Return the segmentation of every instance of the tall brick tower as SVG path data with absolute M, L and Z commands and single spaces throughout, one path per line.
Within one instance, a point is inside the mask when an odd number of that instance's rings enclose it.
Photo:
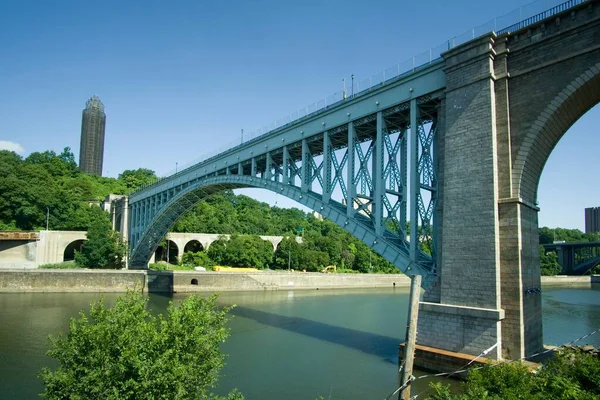
M 82 172 L 98 175 L 102 176 L 103 159 L 105 130 L 106 116 L 104 112 L 104 105 L 97 96 L 94 96 L 86 102 L 86 108 L 82 111 L 82 120 L 79 167 Z

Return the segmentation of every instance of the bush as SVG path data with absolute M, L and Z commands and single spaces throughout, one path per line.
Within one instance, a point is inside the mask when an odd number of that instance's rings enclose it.
M 568 400 L 590 400 L 600 398 L 600 358 L 595 355 L 584 353 L 576 349 L 569 349 L 556 353 L 550 361 L 534 374 L 530 372 L 526 366 L 519 362 L 511 363 L 470 371 L 464 386 L 464 393 L 459 395 L 451 393 L 449 387 L 439 383 L 431 385 L 435 393 L 429 399 L 438 400 L 453 400 L 522 399 L 543 400 L 547 399 Z
M 215 264 L 205 252 L 199 251 L 201 252 L 185 252 L 182 257 L 182 264 L 188 266 L 193 267 L 197 266 L 208 267 L 215 265 Z
M 225 328 L 227 308 L 218 311 L 216 304 L 216 295 L 207 299 L 191 296 L 176 306 L 171 302 L 165 315 L 152 316 L 146 308 L 147 299 L 139 292 L 129 292 L 124 296 L 119 298 L 114 307 L 107 307 L 103 300 L 93 303 L 88 316 L 82 312 L 79 317 L 70 321 L 69 333 L 51 337 L 52 347 L 46 354 L 59 361 L 59 366 L 55 371 L 45 367 L 40 374 L 46 387 L 42 397 L 48 399 L 123 399 L 127 400 L 148 399 L 219 399 L 208 391 L 214 387 L 224 363 L 224 357 L 218 346 L 229 336 L 229 330 Z M 229 394 L 228 399 L 243 399 L 239 392 L 235 391 Z

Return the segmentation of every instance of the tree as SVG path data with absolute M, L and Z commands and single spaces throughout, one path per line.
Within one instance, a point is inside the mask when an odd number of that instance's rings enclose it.
M 130 191 L 134 191 L 138 189 L 147 184 L 154 182 L 157 178 L 154 171 L 144 168 L 139 168 L 136 170 L 126 170 L 119 174 L 118 179 L 123 182 L 126 188 Z
M 276 269 L 288 269 L 288 265 L 292 269 L 299 269 L 299 262 L 301 261 L 303 248 L 296 240 L 295 236 L 286 236 L 278 245 L 274 254 L 272 267 Z
M 225 325 L 229 308 L 218 310 L 215 295 L 205 300 L 191 295 L 177 306 L 170 302 L 166 315 L 153 316 L 146 308 L 147 300 L 140 292 L 129 292 L 118 299 L 115 306 L 107 307 L 103 300 L 93 303 L 88 315 L 82 312 L 77 319 L 71 318 L 69 333 L 51 336 L 51 348 L 46 354 L 59 362 L 59 366 L 54 370 L 43 368 L 40 375 L 46 386 L 42 398 L 53 400 L 64 399 L 121 399 L 125 400 L 152 399 L 219 399 L 208 391 L 214 387 L 224 363 L 224 357 L 218 346 L 230 335 Z M 226 398 L 239 400 L 244 398 L 235 390 Z
M 212 260 L 218 265 L 219 265 L 226 261 L 226 251 L 227 243 L 228 239 L 224 236 L 220 236 L 216 241 L 212 242 L 208 249 L 207 254 L 211 260 Z
M 552 276 L 560 274 L 562 269 L 558 261 L 558 257 L 556 252 L 552 251 L 546 252 L 545 248 L 540 244 L 540 265 L 541 275 L 546 276 Z
M 79 267 L 94 268 L 122 268 L 126 249 L 118 233 L 112 230 L 112 226 L 107 213 L 96 207 L 91 207 L 94 212 L 93 219 L 87 232 L 87 238 L 83 245 L 81 253 L 76 252 L 75 257 L 75 262 Z

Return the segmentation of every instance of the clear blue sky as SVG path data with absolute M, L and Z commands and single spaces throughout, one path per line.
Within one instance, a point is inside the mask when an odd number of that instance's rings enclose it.
M 524 0 L 492 2 L 478 0 L 434 1 L 294 1 L 276 0 L 254 1 L 22 1 L 3 1 L 0 7 L 0 147 L 13 147 L 25 156 L 34 151 L 55 150 L 70 146 L 78 159 L 82 107 L 90 96 L 98 95 L 105 104 L 107 116 L 104 175 L 115 176 L 123 170 L 147 167 L 162 175 L 176 167 L 239 139 L 241 129 L 250 132 L 342 88 L 342 78 L 354 73 L 358 81 L 438 45 L 456 35 L 526 4 Z M 548 162 L 540 187 L 540 225 L 583 228 L 583 208 L 600 204 L 598 165 L 600 111 L 598 106 L 583 117 L 561 141 Z M 285 206 L 296 205 L 265 192 L 249 191 L 259 199 Z

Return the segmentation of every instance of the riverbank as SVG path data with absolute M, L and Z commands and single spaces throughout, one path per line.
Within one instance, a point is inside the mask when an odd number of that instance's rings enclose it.
M 218 272 L 179 271 L 111 270 L 72 270 L 0 270 L 0 293 L 17 292 L 122 292 L 136 288 L 151 292 L 174 292 L 178 293 L 193 292 L 258 291 L 273 290 L 304 290 L 366 288 L 410 287 L 410 279 L 402 274 L 334 274 L 291 272 L 256 272 L 240 273 Z
M 258 291 L 273 290 L 312 290 L 335 289 L 402 287 L 410 287 L 410 279 L 403 274 L 335 274 L 263 271 L 246 273 L 183 271 L 108 270 L 91 270 L 76 269 L 72 270 L 0 270 L 0 293 L 21 292 L 122 292 L 136 288 L 151 292 L 174 292 L 178 293 L 195 292 Z M 600 276 L 554 276 L 542 278 L 542 286 L 570 286 L 589 287 L 595 283 L 600 283 Z

